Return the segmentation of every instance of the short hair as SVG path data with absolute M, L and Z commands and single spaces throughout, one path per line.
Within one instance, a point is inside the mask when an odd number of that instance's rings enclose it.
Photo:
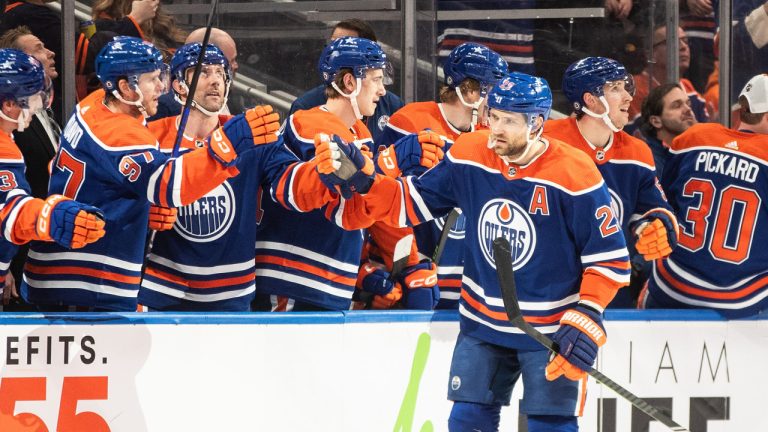
M 364 38 L 372 41 L 377 42 L 377 38 L 375 33 L 372 27 L 366 22 L 362 20 L 358 19 L 349 19 L 338 22 L 334 27 L 334 29 L 339 28 L 356 32 L 358 35 L 358 37 Z
M 353 70 L 350 68 L 341 68 L 336 74 L 333 82 L 336 83 L 336 86 L 341 89 L 344 89 L 344 76 L 348 74 L 353 74 Z M 325 87 L 325 95 L 327 100 L 335 99 L 343 96 L 330 84 Z
M 33 35 L 31 31 L 26 25 L 22 25 L 15 28 L 10 29 L 3 33 L 0 37 L 0 48 L 7 48 L 20 49 L 20 47 L 17 40 L 23 36 L 29 35 Z
M 655 137 L 656 133 L 655 129 L 650 123 L 650 116 L 661 116 L 663 112 L 664 106 L 663 99 L 668 93 L 677 88 L 682 90 L 682 87 L 677 83 L 668 83 L 653 88 L 645 100 L 643 101 L 641 111 L 641 128 L 643 133 Z
M 745 96 L 741 95 L 738 100 L 740 106 L 739 111 L 740 122 L 750 125 L 756 125 L 762 121 L 763 117 L 767 113 L 751 113 L 749 102 Z
M 452 103 L 458 100 L 458 96 L 454 88 L 447 85 L 441 85 L 439 91 L 439 98 L 442 103 Z M 472 91 L 480 91 L 481 87 L 479 81 L 473 78 L 465 78 L 458 86 L 463 96 Z

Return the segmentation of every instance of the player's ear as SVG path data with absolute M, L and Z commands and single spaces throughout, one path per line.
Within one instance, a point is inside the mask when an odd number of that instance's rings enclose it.
M 13 110 L 17 107 L 17 105 L 14 101 L 10 100 L 4 100 L 2 103 L 1 108 L 3 113 L 7 115 L 12 114 Z M 9 116 L 13 117 L 12 115 Z
M 186 96 L 187 93 L 185 88 L 183 88 L 178 80 L 173 80 L 171 84 L 172 88 L 172 90 L 182 97 Z
M 660 116 L 653 115 L 649 117 L 649 121 L 650 125 L 657 129 L 659 129 L 662 127 L 662 123 L 661 118 Z
M 347 94 L 352 93 L 355 89 L 357 84 L 356 79 L 352 73 L 345 73 L 343 77 L 344 89 Z

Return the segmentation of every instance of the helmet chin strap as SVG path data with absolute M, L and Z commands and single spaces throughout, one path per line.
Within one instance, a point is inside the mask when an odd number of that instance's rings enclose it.
M 600 96 L 599 99 L 602 103 L 605 108 L 605 112 L 602 114 L 597 114 L 590 110 L 584 106 L 581 109 L 584 113 L 594 118 L 598 118 L 602 119 L 605 124 L 614 132 L 618 132 L 622 129 L 617 128 L 613 123 L 609 117 L 609 106 L 604 96 Z
M 144 118 L 148 118 L 151 116 L 146 112 L 146 108 L 143 105 L 143 94 L 137 85 L 134 90 L 139 96 L 138 101 L 127 101 L 122 97 L 117 89 L 113 90 L 112 93 L 119 101 L 125 104 L 135 106 L 139 109 Z
M 25 129 L 27 124 L 27 120 L 33 115 L 28 108 L 22 108 L 17 119 L 14 119 L 8 116 L 0 109 L 0 118 L 17 124 L 16 130 L 19 132 L 23 132 Z
M 485 98 L 481 96 L 473 105 L 465 101 L 461 92 L 460 88 L 455 86 L 455 91 L 460 101 L 464 106 L 472 109 L 472 114 L 471 127 L 474 129 L 477 124 L 478 118 L 478 110 L 484 99 Z
M 229 84 L 225 84 L 225 93 L 221 107 L 217 111 L 213 112 L 208 110 L 204 108 L 193 99 L 191 103 L 191 107 L 199 111 L 206 116 L 210 117 L 217 116 L 225 109 L 228 100 L 228 96 L 230 88 Z M 178 94 L 174 92 L 174 99 L 184 107 L 185 102 Z M 180 85 L 185 92 L 189 95 L 189 89 L 185 82 L 180 82 Z
M 353 109 L 354 114 L 358 120 L 364 118 L 359 109 L 359 106 L 356 97 L 360 94 L 362 83 L 361 78 L 356 78 L 356 88 L 352 93 L 348 94 L 344 93 L 337 85 L 335 82 L 331 82 L 332 87 L 341 95 L 346 98 L 349 99 Z

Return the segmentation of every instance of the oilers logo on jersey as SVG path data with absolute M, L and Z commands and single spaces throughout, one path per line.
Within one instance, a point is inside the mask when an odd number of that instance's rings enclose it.
M 448 235 L 452 239 L 463 239 L 465 236 L 466 222 L 466 218 L 461 211 L 456 219 L 454 224 L 451 228 Z M 446 217 L 442 217 L 434 220 L 435 225 L 441 232 L 444 226 Z
M 236 206 L 233 189 L 228 182 L 224 182 L 212 191 L 193 203 L 178 209 L 178 214 L 174 229 L 181 237 L 194 242 L 210 242 L 216 240 L 226 233 L 233 222 L 236 211 Z
M 524 266 L 531 258 L 536 244 L 536 237 L 535 228 L 531 219 L 524 209 L 517 204 L 507 199 L 492 199 L 483 206 L 478 223 L 478 237 L 484 257 L 491 267 L 496 268 L 492 246 L 494 240 L 499 237 L 505 237 L 512 247 L 513 268 L 517 270 Z

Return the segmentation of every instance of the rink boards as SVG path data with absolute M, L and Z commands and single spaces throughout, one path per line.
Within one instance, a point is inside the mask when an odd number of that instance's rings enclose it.
M 0 315 L 0 358 L 2 362 L 0 389 L 0 431 L 24 430 L 75 431 L 379 431 L 445 431 L 451 404 L 446 399 L 450 360 L 458 328 L 456 312 L 351 312 L 347 313 L 266 314 L 156 314 Z M 700 431 L 768 430 L 768 418 L 764 414 L 764 393 L 768 385 L 768 320 L 725 321 L 706 311 L 608 311 L 607 316 L 608 342 L 601 352 L 598 369 L 639 396 L 671 408 L 675 421 Z M 664 431 L 663 427 L 647 418 L 618 396 L 590 381 L 582 431 Z M 517 431 L 517 409 L 504 408 L 501 431 Z M 521 383 L 512 395 L 515 408 L 523 392 Z M 13 429 L 19 421 L 38 428 Z

